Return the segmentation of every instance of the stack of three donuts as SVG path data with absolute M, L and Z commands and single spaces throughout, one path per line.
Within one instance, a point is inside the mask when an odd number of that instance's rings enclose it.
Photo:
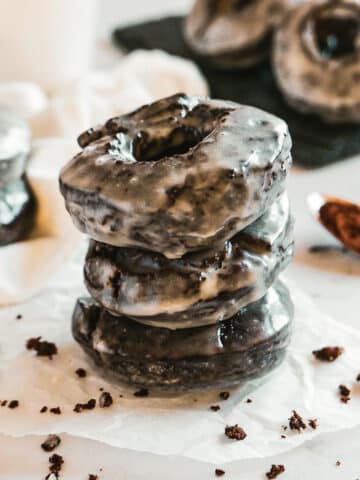
M 282 361 L 290 338 L 293 310 L 289 293 L 277 277 L 290 261 L 293 251 L 293 223 L 285 190 L 286 175 L 291 164 L 291 141 L 285 122 L 258 109 L 224 101 L 201 99 L 180 94 L 159 101 L 126 115 L 109 120 L 105 125 L 88 131 L 78 138 L 83 150 L 61 171 L 60 186 L 69 212 L 78 228 L 92 237 L 84 267 L 85 283 L 92 298 L 79 298 L 73 314 L 73 335 L 83 348 L 107 374 L 119 381 L 143 387 L 170 390 L 224 387 L 234 385 L 269 372 Z

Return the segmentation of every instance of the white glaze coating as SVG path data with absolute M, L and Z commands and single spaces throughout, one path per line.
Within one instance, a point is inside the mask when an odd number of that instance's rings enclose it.
M 360 27 L 359 30 L 357 44 L 357 52 L 352 58 L 342 57 L 328 59 L 321 56 L 317 49 L 310 22 L 303 24 L 308 16 L 312 17 L 319 7 L 327 6 L 328 9 L 332 9 L 335 15 L 343 16 L 343 7 L 349 6 L 355 11 L 354 16 L 360 24 L 360 3 L 355 0 L 342 0 L 331 3 L 324 0 L 318 0 L 301 4 L 287 15 L 277 31 L 274 39 L 273 52 L 273 63 L 275 75 L 279 86 L 288 102 L 300 111 L 306 113 L 311 112 L 319 114 L 324 120 L 331 122 L 347 122 L 351 121 L 360 122 Z

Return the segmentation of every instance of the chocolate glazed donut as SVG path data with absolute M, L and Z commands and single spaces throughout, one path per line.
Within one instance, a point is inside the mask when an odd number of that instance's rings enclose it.
M 264 59 L 269 54 L 273 29 L 289 7 L 287 0 L 196 0 L 193 8 L 185 22 L 184 34 L 188 44 L 195 54 L 209 63 L 215 66 L 228 69 L 248 67 Z
M 287 15 L 277 31 L 274 42 L 273 51 L 273 63 L 275 75 L 279 86 L 289 104 L 301 112 L 318 114 L 324 120 L 331 123 L 337 123 L 360 122 L 360 3 L 356 0 L 319 1 L 302 3 Z
M 187 254 L 180 259 L 170 260 L 160 254 L 137 249 L 119 248 L 92 241 L 87 256 L 84 269 L 85 283 L 91 296 L 114 315 L 126 315 L 144 324 L 172 329 L 196 327 L 222 321 L 232 316 L 242 307 L 262 297 L 280 272 L 290 261 L 293 251 L 293 226 L 289 211 L 289 201 L 284 193 L 261 218 L 220 247 Z
M 279 281 L 274 288 L 270 289 L 266 296 L 241 310 L 229 320 L 210 326 L 172 331 L 167 329 L 149 327 L 132 321 L 125 317 L 115 317 L 101 308 L 92 299 L 79 299 L 73 315 L 73 334 L 75 339 L 102 370 L 117 381 L 154 389 L 167 390 L 184 390 L 226 387 L 242 383 L 247 380 L 260 377 L 269 372 L 281 363 L 290 340 L 293 312 L 293 307 L 287 290 Z
M 78 228 L 96 240 L 119 247 L 137 247 L 159 252 L 169 258 L 178 258 L 188 252 L 221 244 L 261 216 L 283 191 L 285 178 L 291 163 L 290 149 L 291 142 L 286 123 L 280 119 L 255 108 L 225 101 L 196 98 L 179 94 L 143 107 L 129 114 L 112 119 L 103 126 L 86 132 L 78 138 L 83 150 L 61 171 L 60 186 L 68 210 Z
M 17 180 L 12 181 L 4 185 L 0 185 L 0 246 L 4 246 L 23 239 L 30 231 L 33 225 L 36 208 L 36 199 L 24 174 L 22 177 Z

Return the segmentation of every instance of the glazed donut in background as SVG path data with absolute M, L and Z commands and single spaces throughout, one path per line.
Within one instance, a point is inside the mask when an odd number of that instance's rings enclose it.
M 0 105 L 0 246 L 4 246 L 17 241 L 23 240 L 26 235 L 30 232 L 34 219 L 36 207 L 36 203 L 35 198 L 25 174 L 25 171 L 31 146 L 31 134 L 28 125 L 14 112 L 6 106 Z
M 287 14 L 276 33 L 273 48 L 273 69 L 279 87 L 288 103 L 300 112 L 317 114 L 324 120 L 331 123 L 337 123 L 360 122 L 360 3 L 356 0 L 344 0 L 324 1 L 318 0 L 301 4 Z
M 286 123 L 280 119 L 256 108 L 225 101 L 193 97 L 179 94 L 143 107 L 129 114 L 109 120 L 104 126 L 89 131 L 80 136 L 79 142 L 83 149 L 61 172 L 60 186 L 68 210 L 76 226 L 95 240 L 119 247 L 136 247 L 159 252 L 169 258 L 179 258 L 188 252 L 220 245 L 260 217 L 284 190 L 286 176 L 291 164 L 291 142 Z
M 179 259 L 171 260 L 158 253 L 138 249 L 120 248 L 92 241 L 86 258 L 84 270 L 85 283 L 91 296 L 107 310 L 115 315 L 125 315 L 145 324 L 173 329 L 196 327 L 219 322 L 236 314 L 241 308 L 263 296 L 278 275 L 290 262 L 293 252 L 293 228 L 287 196 L 283 194 L 260 219 L 218 248 L 189 253 Z
M 268 56 L 270 49 L 273 29 L 289 7 L 289 0 L 196 0 L 192 10 L 185 21 L 184 35 L 187 42 L 193 52 L 212 65 L 223 68 L 231 69 L 248 67 L 257 63 Z
M 164 390 L 182 390 L 227 387 L 260 377 L 272 370 L 283 360 L 289 342 L 292 328 L 293 307 L 287 289 L 279 282 L 262 299 L 247 306 L 230 319 L 215 325 L 174 331 L 142 325 L 125 317 L 115 317 L 101 308 L 92 299 L 79 299 L 74 311 L 72 328 L 74 337 L 80 345 L 102 370 L 104 374 L 111 377 L 116 381 L 138 386 Z

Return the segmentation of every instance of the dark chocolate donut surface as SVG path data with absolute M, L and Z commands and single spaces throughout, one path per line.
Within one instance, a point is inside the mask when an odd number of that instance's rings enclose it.
M 290 261 L 293 253 L 293 228 L 287 196 L 283 194 L 267 211 L 262 217 L 220 247 L 212 249 L 189 253 L 180 259 L 171 260 L 157 253 L 136 249 L 114 247 L 94 241 L 90 243 L 84 270 L 85 283 L 92 297 L 106 309 L 117 315 L 125 315 L 145 324 L 173 329 L 195 327 L 215 323 L 231 317 L 242 307 L 262 297 L 278 275 Z
M 0 187 L 0 247 L 23 239 L 31 229 L 34 221 L 36 205 L 35 197 L 25 176 L 17 180 L 13 181 Z
M 301 112 L 318 114 L 324 121 L 336 123 L 360 122 L 360 3 L 356 0 L 338 0 L 332 1 L 319 0 L 312 2 L 306 2 L 289 12 L 277 31 L 274 42 L 273 51 L 273 64 L 276 80 L 288 103 Z
M 104 310 L 91 299 L 79 299 L 73 314 L 73 336 L 85 351 L 106 374 L 112 376 L 115 380 L 133 385 L 168 390 L 182 390 L 223 387 L 239 384 L 253 378 L 262 376 L 281 363 L 290 340 L 293 311 L 293 307 L 286 287 L 279 282 L 265 297 L 239 311 L 233 318 L 215 325 L 175 331 L 141 325 L 125 317 L 115 317 Z
M 283 15 L 289 4 L 286 0 L 197 0 L 185 23 L 185 37 L 191 49 L 198 55 L 213 65 L 225 68 L 247 67 L 256 63 L 266 57 L 270 49 L 273 27 Z
M 179 94 L 143 107 L 129 114 L 111 119 L 102 127 L 90 130 L 79 137 L 79 142 L 83 149 L 61 172 L 60 185 L 69 212 L 78 228 L 100 242 L 122 247 L 137 247 L 159 252 L 170 258 L 178 258 L 190 251 L 221 244 L 261 216 L 284 190 L 285 177 L 291 164 L 291 141 L 286 124 L 281 119 L 255 108 L 224 101 L 197 98 Z

